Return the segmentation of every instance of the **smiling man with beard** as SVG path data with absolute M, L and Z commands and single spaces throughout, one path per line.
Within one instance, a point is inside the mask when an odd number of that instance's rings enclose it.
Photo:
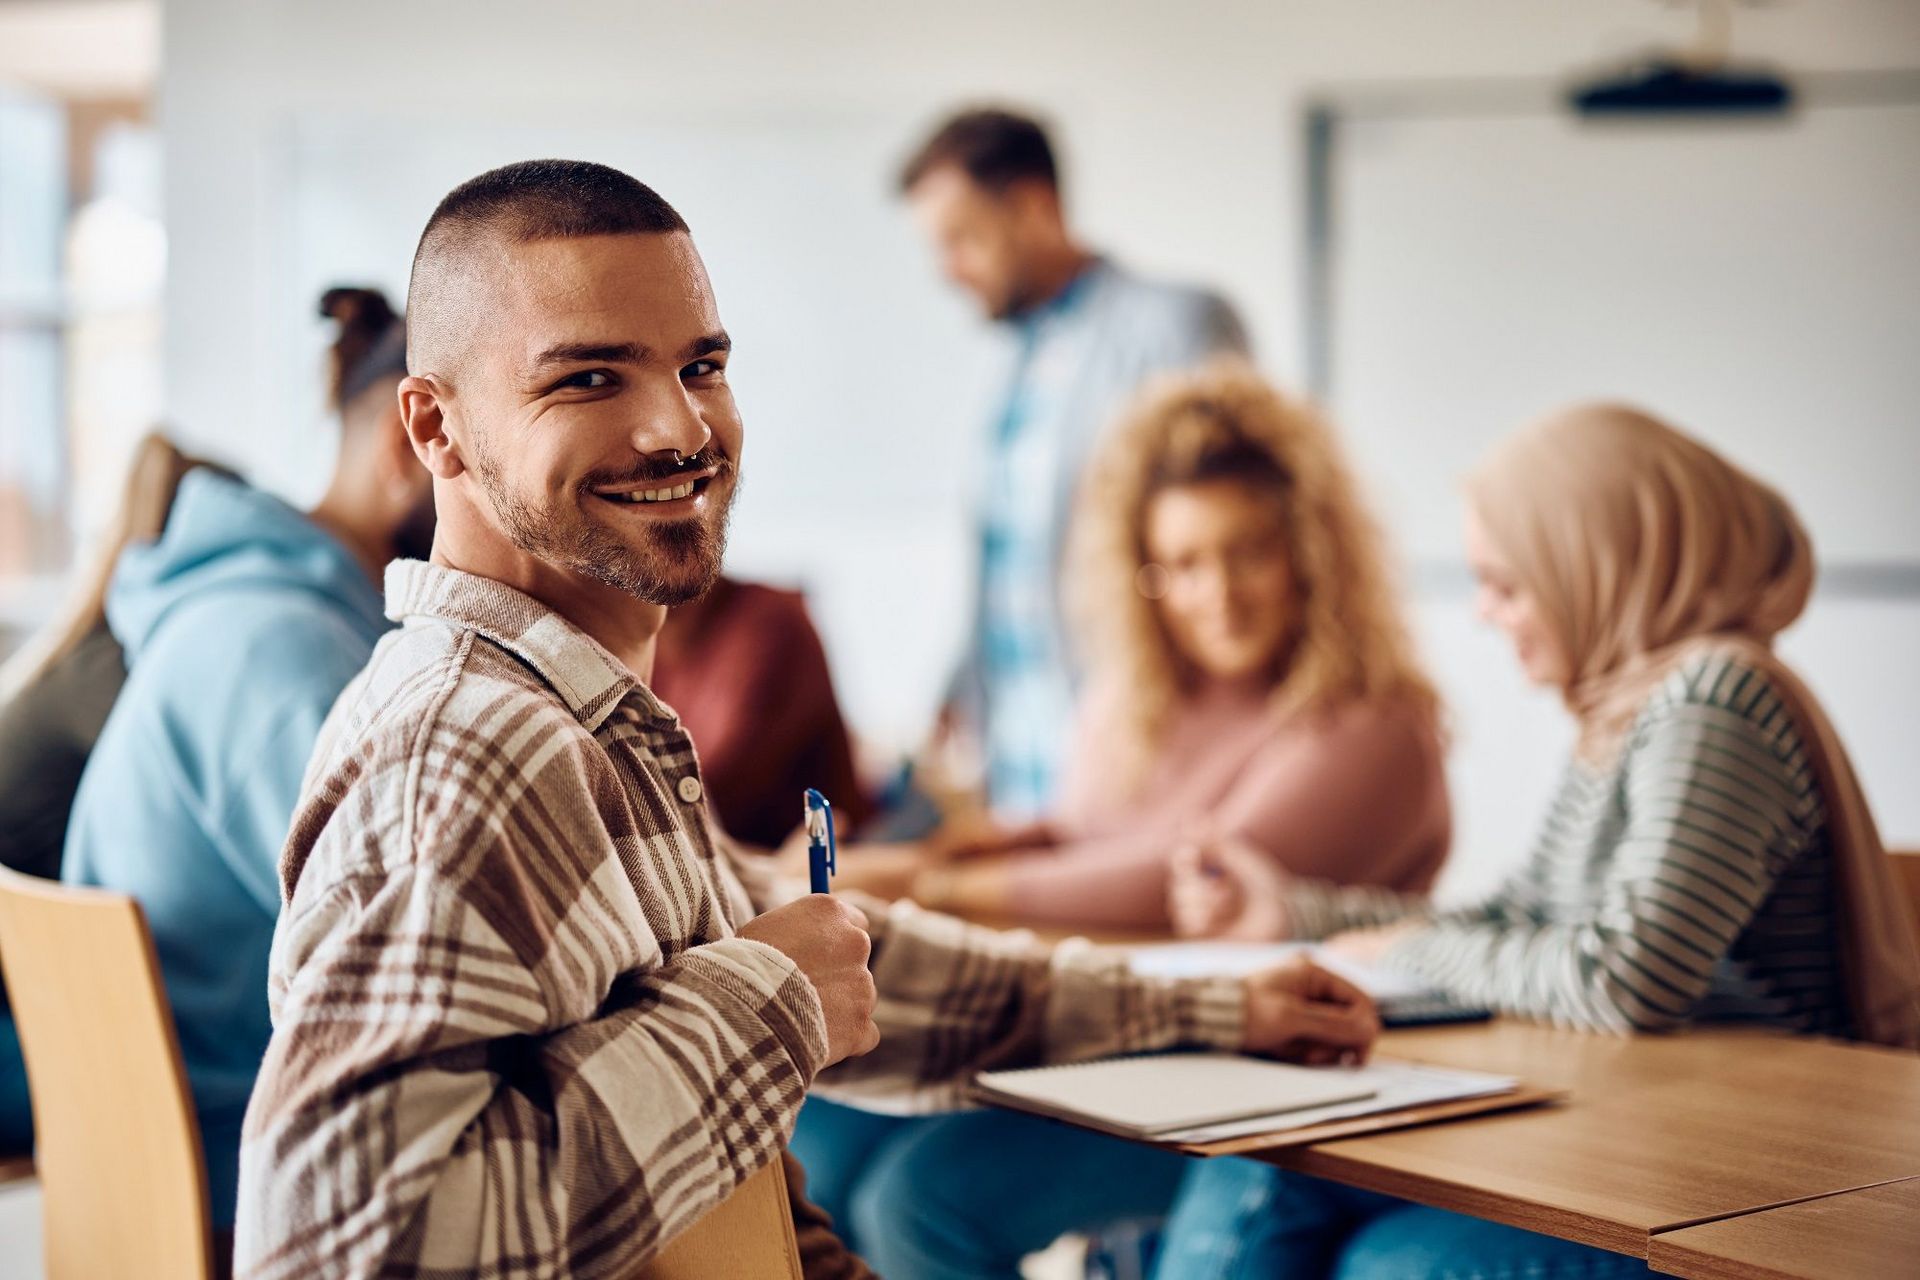
M 1076 1058 L 1187 1043 L 1315 1055 L 1366 1046 L 1377 1024 L 1363 996 L 1319 971 L 1292 967 L 1241 982 L 1134 979 L 1121 955 L 1043 946 L 919 911 L 781 891 L 734 861 L 709 821 L 694 744 L 645 684 L 666 606 L 698 596 L 717 576 L 744 433 L 725 378 L 730 346 L 686 224 L 657 194 L 621 172 L 580 162 L 532 161 L 484 174 L 450 193 L 429 220 L 414 262 L 402 411 L 414 450 L 433 475 L 440 520 L 431 561 L 395 564 L 387 576 L 387 613 L 402 623 L 333 709 L 281 865 L 285 901 L 269 978 L 276 1027 L 247 1118 L 235 1260 L 242 1276 L 625 1277 L 779 1154 L 814 1079 L 911 1105 L 950 1105 L 975 1064 Z M 809 1277 L 865 1274 L 797 1201 L 802 1252 Z

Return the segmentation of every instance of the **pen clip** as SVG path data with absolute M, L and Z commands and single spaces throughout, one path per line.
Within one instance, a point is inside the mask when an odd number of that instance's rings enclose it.
M 822 793 L 812 787 L 805 790 L 806 817 L 808 837 L 811 845 L 824 849 L 826 855 L 823 866 L 830 872 L 837 872 L 837 844 L 832 807 Z

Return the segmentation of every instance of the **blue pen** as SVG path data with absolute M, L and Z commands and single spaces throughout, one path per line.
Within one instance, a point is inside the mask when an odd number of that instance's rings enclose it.
M 824 894 L 830 892 L 830 877 L 837 869 L 837 846 L 831 805 L 817 789 L 808 788 L 804 794 L 804 814 L 807 833 L 811 892 Z

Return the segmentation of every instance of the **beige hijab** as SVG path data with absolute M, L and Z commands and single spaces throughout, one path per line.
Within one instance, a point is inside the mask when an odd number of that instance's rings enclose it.
M 1920 941 L 1846 752 L 1816 698 L 1771 651 L 1772 639 L 1804 611 L 1815 579 L 1812 542 L 1784 498 L 1698 442 L 1638 410 L 1614 404 L 1587 404 L 1558 413 L 1503 443 L 1467 482 L 1475 514 L 1564 644 L 1573 672 L 1563 697 L 1580 724 L 1579 756 L 1602 767 L 1615 757 L 1638 709 L 1667 673 L 1708 649 L 1728 650 L 1767 673 L 1799 729 L 1823 788 L 1837 884 L 1842 956 L 1856 1035 L 1875 1043 L 1920 1049 Z

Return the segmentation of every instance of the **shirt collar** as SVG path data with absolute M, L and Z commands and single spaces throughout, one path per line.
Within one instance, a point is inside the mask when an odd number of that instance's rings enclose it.
M 387 617 L 400 623 L 426 618 L 473 630 L 535 670 L 590 732 L 595 731 L 630 693 L 649 718 L 676 725 L 677 718 L 608 650 L 556 611 L 520 591 L 492 579 L 424 561 L 396 560 L 388 566 L 385 580 Z
M 1012 322 L 1022 334 L 1031 337 L 1056 318 L 1070 313 L 1076 309 L 1092 289 L 1094 282 L 1108 270 L 1108 263 L 1104 257 L 1096 255 L 1090 258 L 1062 289 L 1050 298 L 1031 307 L 1014 318 Z

